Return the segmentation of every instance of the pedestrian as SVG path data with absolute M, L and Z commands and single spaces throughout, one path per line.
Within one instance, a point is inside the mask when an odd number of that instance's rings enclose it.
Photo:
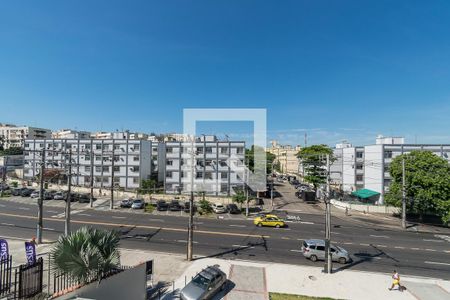
M 400 276 L 396 270 L 394 270 L 392 276 L 393 282 L 389 290 L 392 290 L 397 284 L 398 286 L 398 290 L 402 292 L 406 288 L 400 284 Z

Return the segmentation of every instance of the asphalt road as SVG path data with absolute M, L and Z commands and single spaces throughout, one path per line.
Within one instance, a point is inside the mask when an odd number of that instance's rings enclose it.
M 351 253 L 353 262 L 346 265 L 334 264 L 335 271 L 346 269 L 386 272 L 390 272 L 395 268 L 403 274 L 450 279 L 450 242 L 444 238 L 426 233 L 418 233 L 362 227 L 341 219 L 333 218 L 332 239 L 334 243 L 343 247 Z M 324 234 L 323 215 L 299 213 L 302 219 L 300 223 L 289 223 L 288 228 L 259 228 L 253 225 L 252 220 L 195 218 L 196 225 L 194 251 L 198 259 L 204 256 L 212 256 L 225 258 L 321 266 L 322 262 L 314 263 L 304 258 L 300 252 L 301 240 L 311 238 L 322 238 Z M 186 253 L 187 240 L 187 217 L 156 215 L 124 212 L 119 210 L 105 211 L 86 209 L 73 210 L 72 225 L 73 230 L 85 225 L 119 231 L 121 235 L 121 246 L 125 248 L 149 250 L 174 253 Z M 18 237 L 28 239 L 35 235 L 36 227 L 37 205 L 0 201 L 0 237 Z M 60 207 L 44 207 L 44 239 L 55 241 L 64 229 L 64 209 Z

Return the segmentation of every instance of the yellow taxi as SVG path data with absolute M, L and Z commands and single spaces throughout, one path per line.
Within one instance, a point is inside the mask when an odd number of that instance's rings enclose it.
M 286 226 L 285 225 L 284 221 L 277 216 L 268 214 L 267 215 L 256 217 L 254 220 L 254 224 L 259 227 L 266 226 L 274 227 L 278 228 Z

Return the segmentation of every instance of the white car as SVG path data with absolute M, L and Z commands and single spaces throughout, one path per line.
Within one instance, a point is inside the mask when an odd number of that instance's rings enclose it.
M 38 189 L 37 191 L 33 191 L 30 196 L 32 198 L 39 198 L 40 195 L 40 191 Z
M 64 200 L 65 198 L 64 194 L 61 192 L 56 192 L 54 195 L 53 199 L 56 200 Z
M 214 212 L 218 214 L 222 213 L 226 213 L 227 211 L 225 206 L 221 204 L 212 204 L 212 208 Z

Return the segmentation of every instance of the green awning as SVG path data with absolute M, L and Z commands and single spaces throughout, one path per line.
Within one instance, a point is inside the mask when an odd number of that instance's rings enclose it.
M 351 193 L 352 195 L 357 197 L 359 198 L 366 199 L 380 194 L 381 193 L 367 189 L 361 189 L 356 191 L 355 191 Z

